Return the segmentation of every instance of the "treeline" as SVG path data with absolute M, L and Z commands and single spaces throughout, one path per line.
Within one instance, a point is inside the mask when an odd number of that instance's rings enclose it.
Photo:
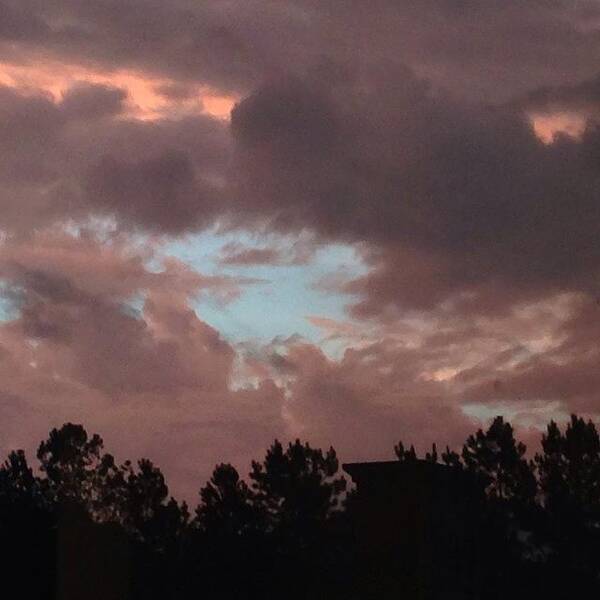
M 528 458 L 526 445 L 516 440 L 512 426 L 501 417 L 496 417 L 486 431 L 479 430 L 468 438 L 459 453 L 448 449 L 439 455 L 435 444 L 424 460 L 444 463 L 452 468 L 467 471 L 479 480 L 486 497 L 480 564 L 484 577 L 485 598 L 569 598 L 597 596 L 600 591 L 600 438 L 594 423 L 574 415 L 563 430 L 552 420 L 541 438 L 541 449 L 532 458 Z M 407 449 L 400 443 L 394 448 L 400 461 L 409 461 L 417 459 L 414 448 Z
M 399 569 L 394 557 L 377 565 L 378 573 L 366 573 L 360 546 L 353 528 L 353 491 L 348 488 L 334 450 L 322 451 L 298 440 L 285 447 L 275 440 L 261 461 L 253 461 L 246 481 L 230 464 L 217 465 L 209 482 L 199 490 L 198 506 L 191 508 L 171 497 L 162 471 L 148 459 L 119 464 L 104 449 L 102 439 L 71 423 L 52 431 L 36 452 L 39 466 L 34 472 L 22 450 L 11 452 L 0 469 L 0 534 L 2 542 L 2 565 L 17 586 L 19 598 L 54 598 L 60 567 L 56 554 L 61 520 L 67 512 L 97 531 L 114 531 L 128 544 L 128 598 L 186 598 L 368 598 L 368 582 L 376 578 L 393 579 Z M 459 453 L 449 449 L 439 453 L 435 446 L 423 459 L 470 472 L 485 490 L 485 509 L 477 568 L 486 598 L 527 597 L 569 598 L 600 591 L 600 439 L 593 423 L 574 416 L 563 430 L 552 421 L 542 437 L 541 450 L 528 458 L 525 445 L 516 440 L 511 425 L 498 416 L 489 427 L 470 436 Z M 399 461 L 419 460 L 414 450 L 399 443 L 395 449 Z

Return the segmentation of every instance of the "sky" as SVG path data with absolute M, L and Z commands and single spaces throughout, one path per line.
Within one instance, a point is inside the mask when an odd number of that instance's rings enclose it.
M 545 423 L 575 413 L 598 420 L 600 413 L 600 3 L 589 0 L 420 1 L 208 0 L 0 0 L 0 453 L 23 447 L 31 457 L 50 429 L 70 420 L 98 433 L 118 459 L 148 457 L 164 469 L 174 495 L 192 500 L 216 463 L 231 462 L 244 473 L 274 439 L 303 439 L 323 448 L 333 444 L 342 460 L 388 459 L 399 439 L 424 451 L 434 442 L 454 447 L 498 413 L 508 416 L 533 448 Z

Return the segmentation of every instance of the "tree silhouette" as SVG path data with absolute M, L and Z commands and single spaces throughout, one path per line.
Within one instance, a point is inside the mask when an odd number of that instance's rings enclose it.
M 338 472 L 339 464 L 335 451 L 331 448 L 324 452 L 298 440 L 289 444 L 285 450 L 280 442 L 276 440 L 268 450 L 262 463 L 253 460 L 250 475 L 253 495 L 252 500 L 263 522 L 268 544 L 268 559 L 276 575 L 272 580 L 272 594 L 294 598 L 305 598 L 327 589 L 332 590 L 335 558 L 332 554 L 338 554 L 337 517 L 341 510 L 346 481 Z M 289 581 L 295 578 L 297 584 L 290 589 Z M 299 572 L 305 573 L 302 578 L 298 579 Z
M 412 444 L 408 450 L 406 450 L 404 444 L 400 440 L 397 445 L 394 446 L 394 451 L 397 457 L 400 462 L 413 462 L 417 460 L 417 455 L 415 449 Z
M 33 473 L 22 450 L 11 452 L 6 460 L 0 467 L 0 538 L 2 542 L 0 549 L 0 563 L 4 574 L 17 584 L 19 597 L 25 599 L 52 598 L 55 590 L 56 572 L 54 558 L 56 543 L 54 516 L 42 492 L 41 482 Z
M 479 564 L 488 594 L 492 597 L 500 597 L 509 593 L 505 588 L 508 581 L 518 581 L 524 560 L 533 552 L 531 547 L 533 535 L 539 520 L 539 507 L 536 503 L 537 493 L 537 482 L 533 466 L 526 458 L 526 446 L 515 439 L 513 427 L 498 415 L 486 430 L 480 429 L 468 438 L 459 453 L 448 448 L 441 455 L 441 461 L 448 467 L 471 474 L 485 492 L 487 498 L 481 524 Z M 407 451 L 401 442 L 394 448 L 400 461 L 407 462 L 418 460 L 413 446 Z M 426 461 L 435 463 L 439 460 L 435 443 L 430 453 L 425 456 Z M 513 574 L 512 580 L 506 579 L 509 573 Z
M 487 430 L 479 429 L 475 434 L 468 437 L 460 456 L 465 469 L 479 477 L 488 497 L 487 510 L 484 521 L 485 532 L 484 541 L 485 562 L 484 567 L 487 580 L 487 588 L 500 597 L 504 594 L 513 593 L 506 589 L 512 572 L 513 583 L 522 579 L 524 562 L 535 550 L 530 546 L 540 517 L 536 503 L 537 483 L 533 466 L 526 458 L 526 446 L 515 439 L 513 427 L 500 416 L 494 418 Z M 451 465 L 455 457 L 447 456 Z M 526 589 L 525 584 L 521 581 L 521 588 Z
M 524 444 L 515 440 L 512 426 L 500 416 L 497 416 L 486 431 L 479 429 L 475 435 L 469 436 L 462 450 L 462 458 L 466 469 L 480 476 L 487 481 L 486 491 L 491 498 L 500 501 L 509 501 L 514 500 L 519 502 L 530 503 L 534 501 L 536 494 L 536 479 L 530 464 L 525 457 L 527 448 Z
M 282 530 L 296 538 L 295 543 L 302 545 L 316 528 L 323 525 L 333 513 L 341 508 L 342 495 L 346 488 L 346 481 L 342 476 L 338 476 L 339 463 L 334 449 L 330 448 L 325 454 L 321 449 L 312 449 L 308 443 L 303 444 L 298 440 L 289 444 L 285 452 L 280 442 L 276 440 L 268 450 L 262 463 L 253 460 L 250 476 L 254 493 L 254 503 L 266 514 L 267 528 L 273 531 Z
M 210 480 L 200 491 L 201 502 L 196 511 L 196 521 L 203 532 L 212 537 L 218 537 L 232 540 L 248 533 L 257 528 L 260 520 L 258 511 L 253 503 L 253 495 L 249 487 L 240 477 L 236 469 L 229 464 L 219 464 L 214 470 Z
M 124 524 L 127 517 L 127 497 L 128 491 L 126 483 L 126 467 L 117 465 L 112 454 L 103 454 L 94 469 L 88 475 L 92 483 L 91 488 L 93 492 L 88 507 L 89 514 L 98 522 L 108 522 Z
M 51 431 L 38 448 L 39 476 L 21 449 L 11 452 L 0 466 L 0 508 L 1 564 L 21 582 L 20 598 L 54 598 L 55 555 L 64 515 L 80 515 L 81 538 L 75 540 L 84 555 L 100 561 L 111 555 L 109 546 L 100 552 L 83 552 L 91 539 L 126 543 L 114 556 L 131 557 L 131 599 L 195 598 L 203 595 L 224 600 L 279 597 L 301 600 L 366 597 L 374 582 L 381 593 L 400 593 L 410 579 L 411 561 L 403 563 L 393 550 L 375 563 L 365 563 L 354 536 L 355 498 L 339 471 L 338 457 L 332 448 L 325 452 L 297 440 L 285 447 L 277 440 L 269 447 L 262 461 L 253 461 L 247 484 L 231 464 L 217 464 L 209 481 L 200 489 L 200 501 L 190 522 L 187 506 L 171 497 L 162 471 L 148 459 L 120 464 L 104 450 L 101 436 L 88 434 L 83 426 L 69 423 Z M 456 481 L 479 481 L 485 492 L 468 510 L 481 511 L 476 523 L 481 524 L 476 550 L 463 549 L 467 561 L 474 561 L 482 577 L 482 593 L 487 599 L 544 597 L 549 600 L 597 595 L 600 588 L 600 437 L 594 424 L 574 415 L 564 430 L 551 421 L 533 462 L 527 459 L 525 445 L 519 442 L 510 423 L 497 416 L 488 427 L 469 436 L 459 453 L 448 448 L 439 456 L 435 443 L 423 460 L 435 464 L 439 462 L 461 473 Z M 399 462 L 419 463 L 415 449 L 399 443 L 393 448 Z M 427 466 L 422 473 L 431 473 L 436 485 L 446 485 L 448 472 Z M 453 562 L 449 555 L 446 571 L 452 571 Z M 457 511 L 457 506 L 447 506 L 447 512 Z
M 193 526 L 192 547 L 188 553 L 192 555 L 193 563 L 188 570 L 197 583 L 194 587 L 201 587 L 206 595 L 215 598 L 253 598 L 269 593 L 269 575 L 271 560 L 263 519 L 258 508 L 254 503 L 254 494 L 231 464 L 219 464 L 215 468 L 209 481 L 200 491 L 200 503 L 197 507 Z
M 564 434 L 553 420 L 549 425 L 546 433 L 542 438 L 543 453 L 537 454 L 535 459 L 538 467 L 541 489 L 547 509 L 579 520 L 588 527 L 594 529 L 600 527 L 600 439 L 595 426 L 591 421 L 586 422 L 573 414 Z
M 95 433 L 90 439 L 85 429 L 80 425 L 68 423 L 58 429 L 54 429 L 49 433 L 49 438 L 41 443 L 38 449 L 37 456 L 40 462 L 40 470 L 47 476 L 43 481 L 44 491 L 50 501 L 55 502 L 66 502 L 78 504 L 91 512 L 96 493 L 96 470 L 102 461 L 103 440 Z
M 542 452 L 536 455 L 535 460 L 538 468 L 541 492 L 547 519 L 544 540 L 549 550 L 551 564 L 560 566 L 573 574 L 574 582 L 578 582 L 587 589 L 598 584 L 600 573 L 599 557 L 600 553 L 600 439 L 594 423 L 573 415 L 563 434 L 556 423 L 552 421 L 542 439 Z
M 25 454 L 23 450 L 11 451 L 6 460 L 0 467 L 0 503 L 3 507 L 20 505 L 22 507 L 29 508 L 42 507 L 44 503 L 39 479 L 34 476 L 32 468 L 28 464 Z
M 122 468 L 124 475 L 124 490 L 123 525 L 127 530 L 152 547 L 159 550 L 165 550 L 167 545 L 175 543 L 177 537 L 187 523 L 189 515 L 185 502 L 180 506 L 174 498 L 169 498 L 169 491 L 163 473 L 149 459 L 140 459 L 135 470 L 128 460 Z

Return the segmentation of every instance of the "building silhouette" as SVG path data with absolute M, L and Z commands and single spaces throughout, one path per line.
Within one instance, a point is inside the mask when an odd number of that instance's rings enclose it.
M 344 464 L 344 469 L 352 478 L 356 485 L 356 494 L 352 501 L 352 514 L 361 562 L 364 569 L 358 576 L 365 588 L 365 596 L 379 599 L 399 597 L 422 600 L 465 600 L 479 597 L 481 586 L 480 559 L 482 518 L 484 497 L 481 485 L 469 474 L 461 470 L 428 461 L 415 459 L 407 462 L 394 461 Z

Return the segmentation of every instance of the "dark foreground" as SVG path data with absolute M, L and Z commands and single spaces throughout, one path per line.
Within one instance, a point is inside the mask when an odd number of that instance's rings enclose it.
M 35 475 L 22 452 L 12 452 L 0 470 L 0 522 L 3 587 L 19 599 L 101 600 L 217 598 L 228 599 L 376 599 L 399 598 L 418 599 L 539 598 L 556 599 L 598 597 L 600 576 L 600 440 L 594 424 L 574 417 L 564 431 L 551 422 L 542 440 L 542 450 L 529 460 L 524 446 L 515 440 L 511 426 L 498 417 L 488 429 L 469 437 L 460 453 L 431 451 L 422 459 L 398 444 L 396 461 L 343 465 L 355 485 L 347 486 L 333 449 L 325 452 L 297 442 L 285 448 L 275 441 L 262 462 L 253 462 L 247 485 L 230 465 L 219 465 L 200 494 L 200 502 L 193 512 L 170 497 L 161 471 L 148 460 L 117 465 L 98 436 L 89 436 L 81 426 L 68 424 L 53 432 L 39 447 L 40 475 Z

